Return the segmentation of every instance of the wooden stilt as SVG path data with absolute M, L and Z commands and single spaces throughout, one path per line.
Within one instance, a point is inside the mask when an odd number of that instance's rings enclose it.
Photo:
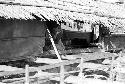
M 29 65 L 26 65 L 25 68 L 25 84 L 29 84 Z

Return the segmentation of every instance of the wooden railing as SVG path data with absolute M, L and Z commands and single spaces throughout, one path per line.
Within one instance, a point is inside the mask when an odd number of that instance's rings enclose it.
M 29 73 L 32 72 L 37 72 L 38 70 L 42 70 L 40 71 L 50 69 L 58 67 L 72 64 L 76 63 L 80 63 L 81 61 L 82 60 L 78 58 L 82 58 L 83 59 L 83 63 L 84 62 L 91 60 L 102 59 L 106 58 L 113 57 L 113 58 L 119 56 L 117 54 L 111 53 L 99 52 L 95 52 L 97 53 L 82 53 L 76 56 L 73 57 L 76 59 L 70 60 L 66 60 L 58 63 L 47 65 L 36 67 L 29 67 L 28 71 Z M 20 74 L 25 73 L 25 69 L 23 70 L 14 71 L 0 72 L 0 76 L 6 76 Z M 18 80 L 23 81 L 21 80 L 25 81 L 25 78 L 18 78 L 14 79 L 9 79 L 11 81 Z M 65 74 L 78 72 L 80 71 L 73 71 L 69 72 L 65 72 L 62 74 Z M 60 76 L 58 75 L 62 73 L 54 73 L 54 76 Z M 29 79 L 30 82 L 32 78 L 32 80 L 36 77 L 29 77 L 30 81 Z M 4 82 L 9 80 L 7 79 L 6 79 L 4 80 L 2 81 Z M 43 78 L 45 77 L 40 77 L 40 79 Z

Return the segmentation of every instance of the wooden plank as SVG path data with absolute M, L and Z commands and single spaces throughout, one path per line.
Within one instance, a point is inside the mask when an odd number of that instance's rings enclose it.
M 59 63 L 60 62 L 59 59 L 55 59 L 45 58 L 37 58 L 36 61 L 33 62 L 39 63 L 52 64 Z M 62 59 L 62 61 L 63 61 L 63 60 Z
M 42 72 L 44 75 L 37 78 L 40 80 L 45 79 L 56 80 L 56 79 L 52 77 L 59 77 L 61 73 L 49 73 L 45 72 L 45 75 L 44 72 Z M 12 81 L 16 82 L 16 80 L 19 84 L 19 82 L 25 82 L 25 77 L 22 77 L 20 78 L 7 79 L 1 81 L 3 82 Z M 64 72 L 64 74 L 74 73 L 79 72 L 79 70 L 75 70 L 75 71 Z M 37 77 L 35 76 L 30 76 L 29 79 L 30 77 L 30 81 L 32 81 Z M 12 82 L 12 84 L 13 84 L 13 83 Z M 16 84 L 17 84 L 17 83 L 16 83 Z
M 84 60 L 85 61 L 93 60 L 105 58 L 113 57 L 117 57 L 118 56 L 112 53 L 105 53 L 99 52 L 101 53 L 82 53 L 82 54 L 77 56 L 76 58 L 81 58 L 81 56 Z M 80 59 L 75 59 L 71 60 L 67 60 L 59 63 L 42 66 L 39 66 L 38 69 L 39 67 L 42 71 L 43 70 L 54 68 L 59 67 L 62 65 L 68 65 L 76 63 L 80 63 Z M 25 70 L 20 70 L 16 71 L 12 71 L 4 72 L 0 72 L 0 76 L 3 76 L 16 74 L 20 74 L 25 72 Z M 29 72 L 33 72 L 37 71 L 37 68 L 38 67 L 34 68 L 29 68 Z
M 125 84 L 123 82 L 117 81 L 104 80 L 91 78 L 83 78 L 76 76 L 70 76 L 65 79 L 65 83 L 70 84 Z
M 23 84 L 25 83 L 25 77 L 21 77 L 23 78 L 20 78 L 8 79 L 1 81 L 6 84 Z M 30 84 L 39 84 L 37 83 L 32 83 L 32 81 L 37 82 L 41 83 L 40 84 L 45 82 L 49 80 L 47 79 L 48 80 L 40 79 L 36 80 L 36 78 L 32 77 L 30 77 Z M 9 80 L 9 83 L 8 82 Z M 0 84 L 1 84 L 1 83 L 0 82 Z
M 25 72 L 24 68 L 23 70 L 10 71 L 2 72 L 0 72 L 0 76 L 4 76 L 13 75 L 25 73 Z M 30 67 L 29 70 L 29 72 L 33 72 L 37 71 L 37 68 L 33 67 Z

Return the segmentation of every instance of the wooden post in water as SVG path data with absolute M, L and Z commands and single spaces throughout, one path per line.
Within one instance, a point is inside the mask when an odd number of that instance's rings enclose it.
M 25 65 L 25 84 L 30 84 L 29 75 L 29 65 Z

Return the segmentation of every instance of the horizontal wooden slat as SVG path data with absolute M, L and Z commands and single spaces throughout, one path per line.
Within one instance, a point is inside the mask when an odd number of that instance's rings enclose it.
M 44 73 L 37 79 L 42 80 L 48 78 L 51 80 L 51 77 L 53 81 L 54 80 L 53 77 L 59 77 L 60 73 L 53 73 L 41 72 Z M 1 82 L 13 81 L 17 82 L 15 81 L 21 82 L 25 82 L 25 77 L 20 78 L 8 79 L 6 79 Z M 79 70 L 77 70 L 73 71 L 66 72 L 63 74 L 67 74 L 79 72 Z M 30 81 L 36 80 L 34 79 L 37 77 L 33 76 L 30 76 Z M 44 74 L 45 73 L 45 76 Z

